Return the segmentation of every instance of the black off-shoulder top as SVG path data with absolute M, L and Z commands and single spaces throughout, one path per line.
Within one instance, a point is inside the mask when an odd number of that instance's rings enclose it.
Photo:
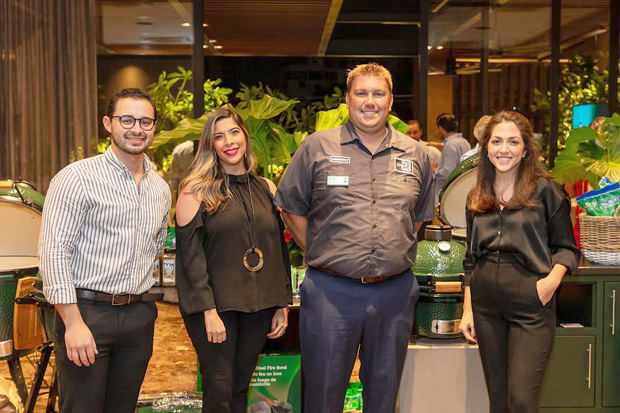
M 271 307 L 285 307 L 292 303 L 290 279 L 290 268 L 288 252 L 283 236 L 284 226 L 278 210 L 272 205 L 272 197 L 266 181 L 259 177 L 240 175 L 227 175 L 228 185 L 234 195 L 224 208 L 212 214 L 208 214 L 203 203 L 190 223 L 184 226 L 176 225 L 177 249 L 177 279 L 180 311 L 187 314 L 194 314 L 216 307 L 218 312 L 231 311 L 252 312 Z M 248 185 L 251 185 L 256 219 L 255 245 L 264 253 L 264 266 L 256 272 L 249 272 L 242 263 L 246 250 L 251 247 L 248 220 L 251 213 Z

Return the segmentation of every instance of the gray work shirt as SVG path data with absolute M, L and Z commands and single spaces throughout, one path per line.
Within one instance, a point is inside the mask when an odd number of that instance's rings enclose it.
M 416 222 L 431 221 L 434 216 L 433 191 L 433 176 L 427 153 L 423 145 L 399 132 L 389 125 L 386 136 L 374 155 L 365 147 L 350 123 L 344 126 L 314 133 L 304 140 L 295 154 L 279 187 L 274 202 L 288 213 L 307 217 L 308 223 L 306 238 L 306 261 L 308 265 L 319 268 L 326 268 L 341 275 L 353 278 L 399 274 L 414 264 L 416 253 Z

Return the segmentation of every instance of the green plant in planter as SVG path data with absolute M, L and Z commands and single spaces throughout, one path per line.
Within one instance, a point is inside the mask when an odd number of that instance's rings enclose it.
M 555 166 L 550 172 L 559 183 L 573 183 L 583 179 L 588 181 L 593 187 L 597 187 L 601 177 L 606 176 L 614 182 L 620 181 L 620 117 L 617 113 L 605 120 L 597 131 L 587 127 L 577 128 L 570 131 L 564 148 L 555 159 Z

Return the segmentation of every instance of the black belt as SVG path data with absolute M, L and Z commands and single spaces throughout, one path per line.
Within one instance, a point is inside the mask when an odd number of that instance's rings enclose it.
M 481 260 L 488 260 L 492 262 L 512 262 L 523 263 L 519 258 L 519 256 L 514 253 L 503 252 L 497 251 L 490 251 L 480 257 Z
M 85 289 L 76 289 L 77 298 L 89 301 L 105 303 L 115 306 L 125 305 L 136 302 L 150 302 L 164 299 L 162 293 L 150 293 L 146 292 L 138 295 L 125 293 L 121 294 L 111 294 Z
M 345 276 L 338 273 L 328 268 L 320 267 L 312 267 L 317 270 L 336 277 L 348 279 L 359 282 L 363 284 L 369 284 L 378 283 L 384 281 L 393 277 L 395 275 L 384 275 L 368 277 L 354 278 Z M 394 274 L 397 275 L 399 274 Z

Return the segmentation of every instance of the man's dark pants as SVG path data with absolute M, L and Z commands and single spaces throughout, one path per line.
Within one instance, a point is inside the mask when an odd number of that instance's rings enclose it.
M 139 302 L 121 306 L 114 306 L 104 303 L 79 302 L 78 306 L 82 317 L 94 336 L 98 352 L 95 363 L 90 366 L 79 367 L 67 358 L 64 335 L 66 326 L 57 315 L 56 324 L 55 353 L 59 386 L 59 403 L 61 413 L 80 413 L 84 412 L 95 413 L 134 413 L 140 389 L 153 348 L 154 323 L 157 316 L 157 308 L 154 302 Z
M 360 378 L 363 385 L 364 412 L 381 413 L 394 413 L 401 376 L 413 323 L 414 307 L 419 295 L 419 287 L 413 274 L 408 270 L 383 282 L 372 284 L 363 284 L 355 280 L 337 277 L 309 267 L 301 287 L 300 337 L 305 386 L 305 413 L 342 413 L 345 394 L 358 350 L 361 363 Z

